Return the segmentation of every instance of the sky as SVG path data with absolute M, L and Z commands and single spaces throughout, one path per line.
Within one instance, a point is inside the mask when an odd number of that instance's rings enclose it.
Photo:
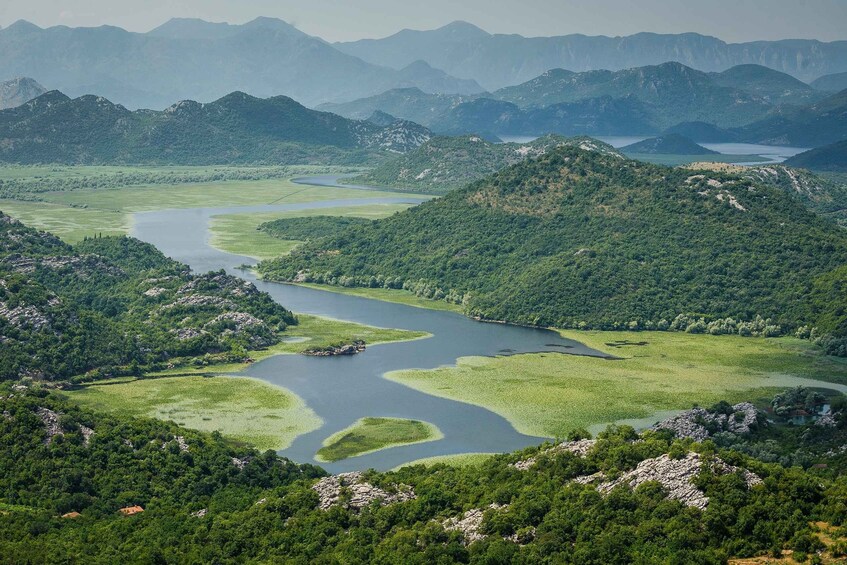
M 332 41 L 346 41 L 369 37 L 384 37 L 404 28 L 432 29 L 456 20 L 468 21 L 492 33 L 515 33 L 527 36 L 548 36 L 575 33 L 616 36 L 646 31 L 662 33 L 696 32 L 717 37 L 729 42 L 794 38 L 808 38 L 826 41 L 847 39 L 847 0 L 442 0 L 198 0 L 0 0 L 0 26 L 4 27 L 21 18 L 43 27 L 58 25 L 81 26 L 115 25 L 133 31 L 146 32 L 173 17 L 194 17 L 216 22 L 243 23 L 259 16 L 276 17 L 295 25 L 304 32 Z

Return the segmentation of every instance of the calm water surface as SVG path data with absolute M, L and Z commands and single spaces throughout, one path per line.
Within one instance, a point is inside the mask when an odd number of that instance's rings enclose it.
M 333 472 L 365 468 L 388 469 L 417 458 L 469 452 L 504 452 L 539 443 L 545 439 L 519 434 L 503 417 L 483 408 L 426 394 L 383 378 L 386 372 L 405 369 L 429 369 L 454 364 L 459 357 L 473 355 L 488 356 L 542 351 L 604 356 L 599 352 L 547 330 L 477 322 L 455 313 L 436 311 L 300 287 L 257 280 L 251 273 L 235 269 L 238 265 L 254 263 L 251 258 L 222 252 L 209 245 L 209 220 L 214 215 L 374 204 L 420 203 L 420 198 L 379 197 L 282 205 L 164 210 L 134 214 L 134 235 L 159 247 L 164 253 L 191 266 L 197 272 L 222 269 L 255 283 L 281 304 L 295 312 L 323 316 L 383 327 L 423 331 L 433 334 L 430 338 L 400 343 L 374 345 L 361 354 L 347 357 L 310 357 L 298 355 L 280 355 L 255 363 L 242 373 L 288 389 L 300 396 L 324 422 L 321 428 L 297 438 L 291 446 L 279 453 L 299 462 L 312 462 L 324 439 L 363 417 L 400 417 L 427 421 L 439 426 L 445 438 L 432 442 L 396 447 L 322 466 Z M 337 180 L 321 179 L 328 187 Z

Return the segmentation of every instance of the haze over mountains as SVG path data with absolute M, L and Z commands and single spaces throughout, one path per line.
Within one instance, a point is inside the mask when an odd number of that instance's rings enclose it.
M 38 96 L 45 93 L 46 89 L 33 79 L 23 77 L 19 77 L 6 81 L 0 82 L 0 110 L 17 107 Z
M 319 38 L 312 37 L 277 19 L 259 18 L 243 25 L 214 24 L 198 20 L 173 19 L 148 33 L 132 33 L 116 27 L 72 28 L 61 26 L 43 29 L 22 20 L 0 31 L 0 77 L 30 76 L 73 97 L 88 94 L 98 94 L 131 108 L 165 108 L 175 100 L 190 99 L 209 102 L 238 89 L 261 97 L 285 94 L 309 105 L 331 100 L 353 99 L 397 87 L 416 86 L 428 91 L 451 92 L 477 92 L 483 89 L 473 81 L 456 79 L 421 62 L 410 62 L 409 68 L 396 70 L 371 64 L 339 51 Z
M 577 73 L 563 69 L 552 69 L 524 83 L 480 95 L 438 95 L 425 93 L 417 89 L 397 89 L 347 103 L 320 105 L 321 109 L 359 120 L 378 110 L 420 123 L 441 134 L 540 135 L 555 133 L 566 135 L 652 135 L 668 130 L 685 135 L 699 142 L 741 141 L 811 147 L 832 143 L 847 137 L 847 94 L 822 92 L 786 74 L 758 65 L 737 66 L 720 73 L 706 73 L 675 62 L 615 71 L 596 70 Z
M 826 74 L 847 71 L 847 40 L 825 43 L 813 40 L 760 41 L 734 44 L 729 44 L 716 38 L 693 33 L 667 34 L 641 33 L 624 37 L 591 37 L 577 34 L 564 36 L 527 38 L 512 34 L 490 34 L 468 22 L 454 22 L 439 29 L 427 31 L 403 30 L 385 39 L 368 39 L 336 44 L 338 49 L 372 63 L 399 69 L 415 60 L 422 60 L 455 76 L 474 79 L 487 89 L 492 90 L 526 81 L 552 68 L 563 68 L 578 72 L 599 69 L 617 70 L 672 61 L 676 61 L 703 71 L 722 71 L 736 65 L 752 63 L 769 67 L 792 75 L 804 81 L 812 80 Z
M 27 76 L 74 97 L 86 94 L 98 94 L 127 107 L 163 109 L 175 100 L 192 99 L 207 103 L 235 90 L 261 97 L 287 95 L 310 107 L 325 102 L 342 102 L 375 95 L 391 89 L 415 87 L 427 93 L 470 94 L 520 84 L 557 67 L 575 72 L 600 69 L 617 70 L 676 61 L 704 72 L 720 72 L 739 64 L 759 64 L 808 82 L 824 75 L 847 71 L 847 43 L 794 40 L 728 44 L 714 38 L 691 33 L 666 35 L 644 33 L 626 37 L 588 37 L 579 35 L 545 38 L 527 38 L 517 35 L 493 35 L 461 21 L 430 31 L 402 31 L 388 38 L 333 44 L 306 34 L 280 19 L 259 18 L 243 25 L 211 23 L 195 19 L 173 19 L 147 33 L 133 33 L 116 27 L 74 28 L 59 26 L 43 29 L 22 20 L 0 31 L 0 79 Z M 805 89 L 797 83 L 798 101 L 803 99 Z M 773 93 L 762 94 L 767 101 Z

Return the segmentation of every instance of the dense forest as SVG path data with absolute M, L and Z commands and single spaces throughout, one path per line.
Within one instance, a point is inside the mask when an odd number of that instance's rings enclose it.
M 720 443 L 755 444 L 756 426 L 749 435 L 722 432 L 720 442 L 675 439 L 672 430 L 648 431 L 640 437 L 629 427 L 609 428 L 592 442 L 582 430 L 571 433 L 571 442 L 550 449 L 550 444 L 500 456 L 474 467 L 414 466 L 387 473 L 372 472 L 324 479 L 320 468 L 294 465 L 270 452 L 262 454 L 168 423 L 95 414 L 79 409 L 54 392 L 0 383 L 0 554 L 3 562 L 106 562 L 191 563 L 291 562 L 300 563 L 620 563 L 723 563 L 731 556 L 776 555 L 791 549 L 800 561 L 823 550 L 834 556 L 847 554 L 847 483 L 836 467 L 819 466 L 809 471 L 762 462 Z M 844 434 L 842 416 L 827 433 Z M 798 427 L 797 434 L 817 431 L 811 425 Z M 678 469 L 669 482 L 663 469 Z
M 171 365 L 245 359 L 248 351 L 274 344 L 288 324 L 296 324 L 295 316 L 249 283 L 220 272 L 192 275 L 187 266 L 167 258 L 152 246 L 129 237 L 91 238 L 71 247 L 48 233 L 36 231 L 0 212 L 0 380 L 28 376 L 56 380 L 74 377 L 85 379 L 121 374 L 138 374 L 143 369 Z
M 667 168 L 565 146 L 432 201 L 372 224 L 357 226 L 302 246 L 289 256 L 260 264 L 260 273 L 269 278 L 358 286 L 404 287 L 426 297 L 464 303 L 467 314 L 481 318 L 555 327 L 611 329 L 678 329 L 701 332 L 776 335 L 797 330 L 807 336 L 835 335 L 825 343 L 831 352 L 844 352 L 847 332 L 841 267 L 847 260 L 847 235 L 832 222 L 813 214 L 792 193 L 728 173 Z

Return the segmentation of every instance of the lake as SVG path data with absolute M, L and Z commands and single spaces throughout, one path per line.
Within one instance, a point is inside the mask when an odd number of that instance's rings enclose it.
M 301 397 L 324 422 L 321 428 L 297 438 L 290 447 L 279 453 L 295 461 L 317 463 L 313 458 L 325 438 L 364 417 L 402 417 L 434 423 L 445 435 L 438 441 L 396 447 L 332 463 L 319 463 L 334 473 L 368 468 L 389 469 L 406 462 L 430 456 L 475 452 L 506 452 L 537 444 L 547 439 L 520 434 L 502 417 L 481 407 L 432 396 L 383 378 L 385 372 L 407 369 L 430 369 L 454 364 L 459 357 L 545 352 L 606 356 L 548 330 L 474 321 L 457 313 L 431 310 L 307 288 L 258 280 L 248 271 L 237 270 L 237 266 L 255 262 L 251 258 L 222 252 L 210 246 L 209 223 L 213 215 L 281 211 L 375 204 L 420 203 L 422 198 L 375 198 L 327 201 L 309 203 L 219 208 L 181 209 L 135 213 L 133 235 L 158 247 L 165 254 L 191 266 L 197 272 L 221 269 L 250 281 L 294 312 L 329 317 L 375 326 L 424 331 L 434 335 L 427 339 L 371 346 L 360 355 L 337 357 L 314 357 L 298 355 L 278 355 L 253 364 L 243 374 L 288 389 Z M 331 186 L 330 178 L 321 181 Z

